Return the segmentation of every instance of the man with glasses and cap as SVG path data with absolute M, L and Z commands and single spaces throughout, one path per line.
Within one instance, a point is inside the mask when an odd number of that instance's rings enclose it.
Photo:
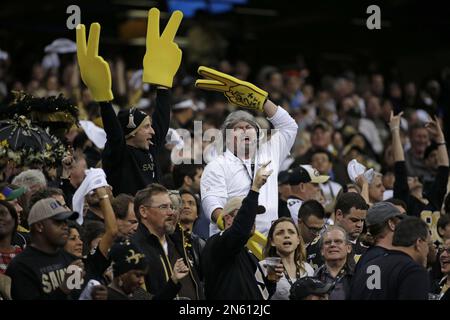
M 292 195 L 287 200 L 289 210 L 294 221 L 298 221 L 298 212 L 304 201 L 311 200 L 318 200 L 320 195 L 320 184 L 328 181 L 330 176 L 320 175 L 320 173 L 310 165 L 302 165 L 288 171 L 290 175 L 288 181 L 291 186 Z
M 82 271 L 84 267 L 81 259 L 77 259 L 65 251 L 64 247 L 69 235 L 67 220 L 74 220 L 78 217 L 78 213 L 70 211 L 64 207 L 56 200 L 52 198 L 45 198 L 34 204 L 30 211 L 28 218 L 31 236 L 31 244 L 9 264 L 6 273 L 12 280 L 11 295 L 14 300 L 66 300 L 73 289 L 81 289 L 76 284 L 82 285 Z M 78 267 L 68 268 L 70 264 Z

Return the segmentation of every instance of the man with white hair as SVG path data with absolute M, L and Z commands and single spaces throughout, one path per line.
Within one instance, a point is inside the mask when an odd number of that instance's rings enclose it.
M 263 133 L 254 116 L 247 112 L 241 110 L 233 112 L 227 117 L 222 127 L 224 142 L 223 153 L 208 163 L 202 176 L 201 185 L 202 206 L 206 215 L 211 220 L 210 229 L 210 236 L 220 231 L 215 224 L 223 213 L 223 208 L 229 198 L 247 195 L 254 179 L 257 169 L 270 160 L 269 168 L 274 171 L 267 182 L 261 189 L 258 199 L 258 204 L 266 207 L 266 214 L 256 216 L 256 228 L 259 232 L 267 234 L 272 221 L 278 219 L 278 185 L 277 178 L 280 165 L 289 153 L 295 139 L 298 127 L 294 119 L 282 108 L 276 105 L 267 98 L 267 93 L 251 84 L 208 68 L 200 67 L 198 72 L 211 80 L 197 80 L 196 86 L 203 89 L 219 91 L 223 92 L 230 102 L 239 106 L 262 111 L 275 128 L 275 132 L 271 136 L 270 141 L 263 141 Z
M 19 200 L 20 204 L 23 208 L 27 208 L 32 195 L 38 191 L 43 189 L 47 187 L 47 182 L 45 177 L 41 170 L 33 169 L 29 169 L 22 172 L 13 179 L 12 182 L 15 185 L 26 188 L 25 197 L 22 201 Z

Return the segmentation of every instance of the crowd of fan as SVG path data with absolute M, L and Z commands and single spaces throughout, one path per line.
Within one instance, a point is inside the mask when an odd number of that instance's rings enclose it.
M 33 65 L 29 81 L 8 78 L 9 59 L 0 61 L 0 102 L 9 100 L 9 92 L 22 90 L 39 97 L 62 94 L 79 107 L 81 119 L 90 121 L 106 132 L 107 142 L 103 149 L 98 147 L 80 127 L 74 126 L 63 136 L 69 151 L 54 171 L 44 164 L 28 167 L 7 158 L 1 159 L 0 186 L 0 295 L 2 299 L 312 299 L 447 299 L 450 282 L 450 199 L 448 192 L 449 163 L 445 135 L 441 127 L 446 105 L 443 79 L 431 80 L 421 89 L 413 82 L 386 81 L 382 74 L 359 75 L 349 72 L 336 76 L 324 76 L 313 85 L 311 72 L 304 64 L 284 70 L 270 65 L 252 71 L 246 62 L 221 61 L 215 69 L 244 81 L 251 81 L 269 94 L 260 111 L 240 112 L 219 93 L 204 92 L 194 86 L 195 76 L 181 69 L 169 90 L 142 84 L 142 71 L 128 69 L 121 58 L 109 62 L 112 71 L 114 102 L 95 101 L 89 88 L 83 86 L 76 62 L 47 70 L 40 62 Z M 237 130 L 251 140 L 258 140 L 261 129 L 272 130 L 265 145 L 255 145 L 256 167 L 252 155 L 239 159 L 226 142 L 225 152 L 207 153 L 210 142 L 194 140 L 194 121 L 201 121 L 202 132 L 212 128 Z M 348 168 L 356 163 L 374 172 L 350 177 Z M 188 129 L 192 138 L 180 141 L 170 129 Z M 382 277 L 369 288 L 369 277 L 378 273 L 367 267 L 380 267 Z M 212 155 L 200 165 L 186 160 L 198 158 L 198 153 Z M 186 163 L 174 164 L 175 159 L 183 159 Z M 78 274 L 81 284 L 75 282 Z

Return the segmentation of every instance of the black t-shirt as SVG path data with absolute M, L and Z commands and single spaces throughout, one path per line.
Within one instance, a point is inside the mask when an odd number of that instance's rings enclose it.
M 12 279 L 11 290 L 11 295 L 14 300 L 39 300 L 43 299 L 64 300 L 69 297 L 58 288 L 64 279 L 67 266 L 73 262 L 77 258 L 61 249 L 56 254 L 48 254 L 37 249 L 32 246 L 28 246 L 24 251 L 13 259 L 6 270 L 6 274 Z
M 352 281 L 352 288 L 350 298 L 352 300 L 427 300 L 430 289 L 430 282 L 425 268 L 417 263 L 408 255 L 400 251 L 392 250 L 387 250 L 384 254 L 369 261 L 365 267 L 359 269 L 354 275 Z
M 368 249 L 360 258 L 357 263 L 354 270 L 355 273 L 360 269 L 365 267 L 367 263 L 378 257 L 383 255 L 387 250 L 385 248 L 378 246 L 373 246 Z

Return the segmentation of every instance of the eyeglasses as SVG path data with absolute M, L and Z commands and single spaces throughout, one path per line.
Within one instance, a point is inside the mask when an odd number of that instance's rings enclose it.
M 314 234 L 318 234 L 322 231 L 323 227 L 319 228 L 316 228 L 308 226 L 305 222 L 302 221 L 302 222 L 309 231 Z
M 162 204 L 158 206 L 155 206 L 143 205 L 144 207 L 149 208 L 153 208 L 162 210 L 166 210 L 167 212 L 167 210 L 174 211 L 175 209 L 175 207 L 171 204 Z

